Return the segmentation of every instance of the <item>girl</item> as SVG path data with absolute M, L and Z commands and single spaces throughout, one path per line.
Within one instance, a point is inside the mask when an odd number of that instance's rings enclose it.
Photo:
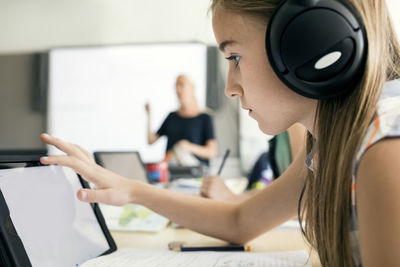
M 308 129 L 308 144 L 280 178 L 258 194 L 241 203 L 227 203 L 179 194 L 123 178 L 94 164 L 87 152 L 76 146 L 43 134 L 42 140 L 63 150 L 67 156 L 51 156 L 40 161 L 45 164 L 57 164 L 71 167 L 98 187 L 92 190 L 86 189 L 78 191 L 78 198 L 83 201 L 121 205 L 127 203 L 136 203 L 144 205 L 177 223 L 193 230 L 234 243 L 245 243 L 296 215 L 299 207 L 300 218 L 306 221 L 304 235 L 318 253 L 322 264 L 328 266 L 400 266 L 400 193 L 400 79 L 400 50 L 390 20 L 385 0 L 310 1 L 248 0 L 213 0 L 211 8 L 213 15 L 213 30 L 220 49 L 229 61 L 229 70 L 225 92 L 227 96 L 240 98 L 243 109 L 249 110 L 249 115 L 257 121 L 261 130 L 266 134 L 277 135 L 298 121 Z M 314 62 L 313 51 L 299 51 L 301 44 L 311 38 L 311 44 L 330 41 L 334 35 L 347 29 L 355 36 L 348 42 L 333 44 L 333 53 Z M 290 63 L 311 55 L 308 62 L 304 60 L 294 75 L 292 69 L 284 70 L 286 66 L 272 61 L 281 51 L 286 53 L 282 58 Z M 281 22 L 275 20 L 278 11 L 299 11 L 298 21 L 289 27 L 282 25 L 291 16 L 281 16 Z M 335 62 L 341 62 L 338 55 L 348 62 L 354 62 L 358 58 L 359 71 L 352 70 L 354 75 L 349 78 L 346 65 L 335 66 Z M 305 31 L 298 39 L 291 39 L 289 33 L 281 38 L 273 37 L 279 28 L 295 33 Z M 348 77 L 347 82 L 328 87 L 330 81 Z M 324 5 L 336 5 L 340 12 L 330 12 Z M 329 81 L 325 85 L 314 91 L 312 87 L 322 81 Z M 333 30 L 317 32 L 318 27 L 333 27 Z M 302 77 L 288 82 L 285 75 Z M 274 42 L 286 41 L 277 51 Z M 346 54 L 346 48 L 356 49 L 357 53 Z M 315 81 L 306 86 L 301 85 L 304 80 Z M 310 17 L 312 22 L 306 27 L 302 26 Z M 340 23 L 322 20 L 337 18 Z M 314 75 L 320 73 L 312 69 L 321 70 L 323 75 Z M 312 49 L 323 49 L 319 44 Z M 309 8 L 310 13 L 301 11 Z M 312 5 L 322 5 L 319 9 Z M 349 89 L 345 94 L 341 89 Z M 318 21 L 312 20 L 317 15 Z M 265 34 L 268 25 L 267 39 Z

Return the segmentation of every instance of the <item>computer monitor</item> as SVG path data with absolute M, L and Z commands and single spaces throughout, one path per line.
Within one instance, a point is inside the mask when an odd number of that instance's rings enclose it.
M 127 178 L 144 182 L 149 182 L 148 174 L 144 165 L 141 159 L 139 152 L 135 151 L 94 151 L 94 156 L 96 163 L 105 168 L 117 174 Z

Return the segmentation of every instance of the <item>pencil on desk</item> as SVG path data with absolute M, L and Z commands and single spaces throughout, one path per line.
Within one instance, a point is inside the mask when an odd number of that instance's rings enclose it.
M 245 245 L 241 245 L 243 246 L 222 246 L 196 247 L 186 247 L 182 246 L 180 250 L 180 251 L 184 252 L 204 251 L 251 251 L 251 246 Z
M 186 242 L 178 241 L 173 241 L 168 244 L 169 249 L 175 251 L 187 252 L 204 251 L 251 251 L 251 246 L 247 245 L 238 245 L 218 246 L 206 246 L 190 247 L 184 246 Z

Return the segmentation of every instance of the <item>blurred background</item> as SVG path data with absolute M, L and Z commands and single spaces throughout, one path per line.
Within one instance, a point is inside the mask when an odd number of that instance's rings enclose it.
M 213 117 L 216 137 L 218 144 L 218 157 L 211 162 L 211 167 L 215 168 L 226 148 L 231 148 L 231 154 L 224 171 L 224 176 L 239 176 L 247 174 L 260 153 L 266 150 L 268 137 L 260 132 L 256 122 L 249 118 L 247 113 L 240 111 L 238 101 L 227 99 L 223 93 L 226 71 L 226 62 L 217 50 L 211 26 L 211 16 L 208 11 L 210 0 L 157 0 L 151 1 L 127 0 L 24 0 L 16 1 L 0 0 L 0 150 L 46 150 L 39 138 L 40 133 L 48 132 L 77 143 L 91 151 L 100 149 L 139 150 L 146 162 L 161 160 L 165 144 L 162 139 L 154 148 L 147 145 L 145 137 L 146 130 L 144 104 L 147 100 L 152 104 L 154 117 L 152 126 L 156 131 L 168 112 L 177 108 L 176 99 L 166 97 L 174 94 L 174 81 L 177 74 L 185 72 L 193 77 L 200 106 Z M 396 28 L 400 33 L 400 2 L 396 0 L 387 0 Z

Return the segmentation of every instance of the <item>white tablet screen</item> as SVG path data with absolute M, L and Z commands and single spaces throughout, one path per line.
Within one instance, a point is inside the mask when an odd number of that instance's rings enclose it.
M 82 187 L 77 175 L 71 169 L 58 166 L 43 166 L 39 167 L 17 168 L 0 170 L 0 188 L 10 211 L 10 216 L 31 262 L 32 266 L 50 267 L 58 266 L 63 267 L 77 267 L 87 260 L 96 257 L 110 249 L 109 245 L 90 204 L 79 201 L 76 196 L 77 190 Z

